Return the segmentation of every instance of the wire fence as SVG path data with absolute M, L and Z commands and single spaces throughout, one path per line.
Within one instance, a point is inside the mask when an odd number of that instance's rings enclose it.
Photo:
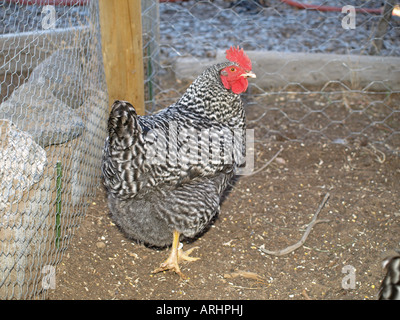
M 250 82 L 250 88 L 244 97 L 246 101 L 248 124 L 255 129 L 256 140 L 264 142 L 273 140 L 316 141 L 325 140 L 346 145 L 354 143 L 367 144 L 398 154 L 400 150 L 399 92 L 400 88 L 400 26 L 399 7 L 396 1 L 386 1 L 387 14 L 383 15 L 385 2 L 355 0 L 313 1 L 284 1 L 278 0 L 228 1 L 194 1 L 160 2 L 159 45 L 152 63 L 156 66 L 148 79 L 152 88 L 146 107 L 150 113 L 160 107 L 164 107 L 176 101 L 190 82 L 209 65 L 224 59 L 224 51 L 233 44 L 242 46 L 252 59 L 257 79 Z
M 101 155 L 105 137 L 108 98 L 103 72 L 99 27 L 98 6 L 96 0 L 85 6 L 53 6 L 26 5 L 17 1 L 1 1 L 0 6 L 0 19 L 2 23 L 0 29 L 0 84 L 1 88 L 0 111 L 0 297 L 4 299 L 26 299 L 38 297 L 53 285 L 55 267 L 61 260 L 75 229 L 85 214 L 88 197 L 93 196 L 99 183 Z
M 145 78 L 146 112 L 151 113 L 176 101 L 194 78 L 209 65 L 224 59 L 224 51 L 232 45 L 241 45 L 250 56 L 257 78 L 244 96 L 249 127 L 255 128 L 255 139 L 265 144 L 272 140 L 317 141 L 323 140 L 348 145 L 353 143 L 368 144 L 396 153 L 400 151 L 400 18 L 396 16 L 395 1 L 386 1 L 386 11 L 391 8 L 389 16 L 378 1 L 329 1 L 317 0 L 302 3 L 325 5 L 317 10 L 311 6 L 295 7 L 296 2 L 276 0 L 194 1 L 172 1 L 142 0 L 143 48 Z M 54 272 L 68 246 L 74 231 L 84 217 L 88 203 L 100 181 L 100 165 L 108 111 L 106 87 L 102 59 L 98 1 L 65 1 L 64 5 L 25 5 L 22 0 L 0 2 L 0 66 L 0 298 L 41 298 L 52 285 Z

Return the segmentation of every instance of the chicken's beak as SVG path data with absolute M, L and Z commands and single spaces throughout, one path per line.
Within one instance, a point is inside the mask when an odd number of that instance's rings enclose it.
M 243 74 L 240 75 L 246 78 L 256 78 L 256 74 L 250 71 L 248 72 L 247 72 Z

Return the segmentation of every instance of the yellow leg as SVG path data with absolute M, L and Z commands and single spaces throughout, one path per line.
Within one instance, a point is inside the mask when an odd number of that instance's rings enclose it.
M 183 250 L 179 248 L 179 239 L 180 235 L 178 231 L 173 231 L 173 242 L 170 254 L 167 260 L 160 265 L 161 266 L 157 268 L 151 273 L 157 273 L 163 271 L 171 270 L 178 274 L 182 279 L 187 279 L 180 269 L 179 264 L 182 260 L 187 261 L 195 261 L 200 258 L 195 258 L 188 256 L 196 247 L 190 249 L 184 252 Z

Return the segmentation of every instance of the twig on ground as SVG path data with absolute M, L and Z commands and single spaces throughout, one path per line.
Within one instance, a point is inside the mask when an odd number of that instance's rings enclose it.
M 254 171 L 250 174 L 248 175 L 243 176 L 245 177 L 249 177 L 262 171 L 263 170 L 274 161 L 283 150 L 283 147 L 281 147 L 279 151 L 268 161 L 260 168 Z
M 283 151 L 283 147 L 281 147 L 281 149 L 266 163 L 260 168 L 248 175 L 243 175 L 242 178 L 253 176 L 255 174 L 260 172 L 266 168 L 267 166 L 271 164 L 271 162 L 275 160 L 279 154 Z M 228 182 L 228 185 L 233 189 L 235 189 L 234 185 L 230 182 Z M 245 194 L 247 194 L 239 189 L 237 189 L 241 192 Z
M 296 243 L 281 250 L 276 251 L 272 251 L 265 249 L 265 246 L 263 245 L 259 247 L 259 250 L 265 253 L 270 255 L 281 256 L 285 255 L 299 248 L 300 247 L 304 244 L 314 225 L 318 223 L 326 222 L 329 220 L 317 220 L 318 215 L 324 206 L 328 199 L 330 195 L 328 192 L 319 206 L 305 232 L 299 242 Z
M 235 285 L 228 283 L 234 288 L 248 290 L 259 290 L 263 288 L 261 287 L 246 287 Z

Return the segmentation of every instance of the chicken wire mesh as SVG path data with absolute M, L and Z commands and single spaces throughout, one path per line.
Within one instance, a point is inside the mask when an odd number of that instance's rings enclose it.
M 285 1 L 284 0 L 190 1 L 160 1 L 159 8 L 159 28 L 154 27 L 153 39 L 159 39 L 159 44 L 145 50 L 145 62 L 152 67 L 147 69 L 146 110 L 151 113 L 176 101 L 191 81 L 209 65 L 224 59 L 224 51 L 232 45 L 241 45 L 253 60 L 253 70 L 257 75 L 256 81 L 250 81 L 249 91 L 242 97 L 246 100 L 248 125 L 255 129 L 255 137 L 258 142 L 291 140 L 303 142 L 324 140 L 345 145 L 356 143 L 396 153 L 400 151 L 400 126 L 399 101 L 400 79 L 400 21 L 397 1 L 340 0 L 329 1 L 321 0 Z M 385 3 L 391 14 L 383 16 Z
M 87 199 L 95 194 L 95 189 L 99 184 L 101 155 L 105 137 L 108 99 L 102 61 L 97 0 L 81 7 L 79 1 L 69 1 L 69 5 L 27 5 L 22 1 L 0 1 L 0 85 L 1 89 L 0 110 L 0 298 L 5 299 L 27 299 L 45 296 L 45 289 L 54 288 L 55 266 L 60 262 L 75 229 L 79 225 L 88 204 Z

